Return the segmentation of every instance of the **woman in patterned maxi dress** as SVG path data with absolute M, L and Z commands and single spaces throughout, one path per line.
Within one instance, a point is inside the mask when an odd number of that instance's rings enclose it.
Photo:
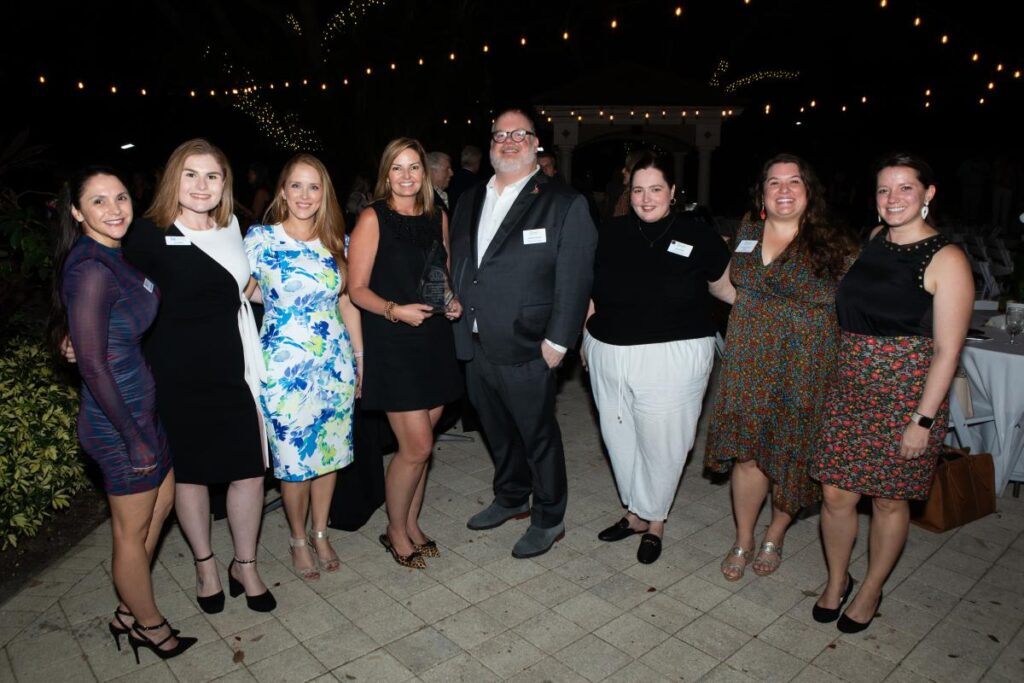
M 325 166 L 313 156 L 300 153 L 284 166 L 269 210 L 270 224 L 252 226 L 245 239 L 246 251 L 266 309 L 260 337 L 268 375 L 261 385 L 261 406 L 270 440 L 275 475 L 280 481 L 290 532 L 290 547 L 294 570 L 305 580 L 319 580 L 319 568 L 333 573 L 341 566 L 329 542 L 326 530 L 337 470 L 353 462 L 352 419 L 362 345 L 359 314 L 345 292 L 344 225 L 340 207 Z M 311 511 L 312 525 L 307 541 L 306 520 Z
M 706 447 L 705 466 L 714 472 L 731 472 L 731 483 L 736 529 L 736 541 L 721 566 L 727 580 L 739 580 L 754 544 L 755 525 L 766 494 L 771 490 L 772 520 L 754 563 L 754 571 L 765 576 L 779 567 L 785 532 L 798 510 L 820 499 L 820 488 L 807 477 L 807 461 L 814 451 L 820 406 L 835 370 L 838 334 L 834 305 L 837 282 L 848 265 L 855 245 L 851 237 L 827 224 L 820 185 L 809 166 L 799 158 L 782 154 L 766 163 L 753 195 L 762 221 L 742 225 L 737 235 L 730 272 L 738 294 L 730 316 L 726 359 Z

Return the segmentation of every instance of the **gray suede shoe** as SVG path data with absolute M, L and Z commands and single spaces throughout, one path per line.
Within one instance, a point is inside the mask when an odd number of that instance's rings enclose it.
M 512 553 L 513 557 L 520 559 L 530 558 L 544 554 L 550 550 L 554 543 L 564 538 L 564 522 L 550 528 L 542 528 L 531 525 L 523 536 L 517 542 L 513 548 Z
M 524 519 L 530 516 L 530 508 L 528 502 L 514 508 L 508 508 L 492 502 L 488 507 L 472 516 L 467 523 L 468 528 L 474 530 L 483 530 L 495 528 L 503 524 L 510 519 Z

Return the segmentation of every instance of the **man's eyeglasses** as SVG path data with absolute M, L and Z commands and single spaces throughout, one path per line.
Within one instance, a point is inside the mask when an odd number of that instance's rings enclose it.
M 523 129 L 518 129 L 511 131 L 492 131 L 491 136 L 493 141 L 497 143 L 503 143 L 510 138 L 513 141 L 518 143 L 524 141 L 529 136 L 535 136 L 534 132 Z

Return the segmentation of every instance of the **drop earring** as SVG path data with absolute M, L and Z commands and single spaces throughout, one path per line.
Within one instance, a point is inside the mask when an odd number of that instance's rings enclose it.
M 922 220 L 926 219 L 929 213 L 929 207 L 927 202 L 925 202 L 920 211 L 920 215 Z
M 759 216 L 762 221 L 766 220 L 766 212 L 765 207 L 763 202 L 762 202 L 759 214 Z

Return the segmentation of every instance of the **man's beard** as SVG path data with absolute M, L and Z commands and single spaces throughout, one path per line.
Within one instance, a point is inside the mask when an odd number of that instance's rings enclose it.
M 495 151 L 491 151 L 490 156 L 491 166 L 498 172 L 506 174 L 512 174 L 531 169 L 536 165 L 536 152 L 532 150 L 527 150 L 518 158 L 506 158 L 502 156 Z

